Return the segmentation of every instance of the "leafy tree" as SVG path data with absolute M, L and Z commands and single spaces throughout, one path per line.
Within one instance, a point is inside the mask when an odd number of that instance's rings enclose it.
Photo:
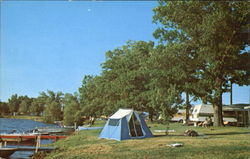
M 103 78 L 109 81 L 111 89 L 106 93 L 110 95 L 109 104 L 113 105 L 113 108 L 125 107 L 132 108 L 138 110 L 143 110 L 150 111 L 151 109 L 148 104 L 149 102 L 146 96 L 146 91 L 150 90 L 146 86 L 149 81 L 149 73 L 143 69 L 145 63 L 150 56 L 150 52 L 153 50 L 154 44 L 153 42 L 148 42 L 140 41 L 136 42 L 130 41 L 127 44 L 123 46 L 112 51 L 108 51 L 106 54 L 107 59 L 105 63 L 103 63 L 103 72 L 102 74 Z
M 85 101 L 87 97 L 87 95 L 90 91 L 91 92 L 88 88 L 88 84 L 94 77 L 89 75 L 85 75 L 83 81 L 82 80 L 82 85 L 79 89 L 80 101 L 81 108 L 82 107 L 85 105 Z
M 249 27 L 248 19 L 249 15 L 248 9 L 250 5 L 246 2 L 222 2 L 208 1 L 204 2 L 188 1 L 168 2 L 164 1 L 160 1 L 159 6 L 154 10 L 155 12 L 154 20 L 162 24 L 162 28 L 156 29 L 155 36 L 164 42 L 172 41 L 177 42 L 185 40 L 185 42 L 190 47 L 198 61 L 198 64 L 196 68 L 196 76 L 199 80 L 196 91 L 202 99 L 214 104 L 214 126 L 222 126 L 222 93 L 228 91 L 228 85 L 230 80 L 236 83 L 249 85 L 249 67 L 247 68 L 245 64 L 249 63 L 249 52 L 243 51 L 247 41 L 246 35 L 241 33 L 243 30 Z M 178 33 L 178 38 L 175 38 Z
M 159 51 L 163 51 L 159 48 L 154 48 L 154 42 L 146 42 L 140 41 L 136 42 L 130 41 L 126 45 L 106 53 L 107 59 L 105 63 L 103 63 L 103 71 L 102 76 L 109 84 L 109 88 L 106 94 L 110 97 L 106 98 L 109 103 L 109 108 L 116 109 L 120 107 L 126 107 L 136 109 L 136 110 L 147 111 L 150 113 L 150 117 L 152 120 L 152 115 L 159 112 L 164 116 L 164 120 L 167 120 L 175 111 L 175 107 L 181 102 L 180 97 L 180 92 L 177 90 L 175 85 L 171 83 L 169 79 L 166 75 L 166 68 L 160 68 L 161 63 L 159 63 L 160 54 L 158 54 Z
M 42 97 L 38 97 L 34 99 L 31 104 L 30 108 L 30 112 L 36 115 L 41 115 L 44 110 L 46 103 L 46 102 Z
M 33 100 L 32 105 L 31 103 L 30 111 L 31 113 L 36 115 L 40 115 L 39 110 L 39 103 L 35 100 L 37 99 Z
M 19 95 L 15 94 L 14 95 L 13 94 L 9 100 L 8 98 L 8 105 L 11 113 L 18 112 L 19 107 L 20 105 L 20 101 L 18 100 L 18 96 Z
M 65 125 L 69 125 L 71 126 L 75 124 L 73 123 L 77 123 L 78 126 L 81 122 L 81 116 L 80 105 L 78 100 L 77 95 L 73 95 L 68 93 L 66 93 L 63 100 L 64 106 L 64 117 L 63 121 Z
M 159 72 L 158 61 L 151 60 L 157 56 L 151 54 L 156 54 L 154 48 L 154 42 L 147 42 L 139 41 L 137 42 L 129 41 L 126 45 L 106 53 L 107 59 L 102 65 L 103 69 L 101 76 L 85 76 L 82 86 L 79 90 L 80 94 L 80 104 L 82 108 L 83 114 L 90 116 L 104 114 L 109 115 L 119 108 L 131 108 L 143 111 L 149 111 L 151 119 L 153 114 L 160 111 L 164 116 L 166 120 L 168 118 L 175 112 L 175 107 L 181 102 L 180 97 L 180 91 L 178 91 L 173 83 L 168 84 L 169 80 L 165 80 L 163 83 L 161 73 L 167 74 L 163 70 L 163 68 Z M 149 65 L 156 66 L 154 67 L 149 67 Z
M 153 66 L 153 64 L 157 64 L 155 69 L 157 69 L 163 73 L 157 78 L 162 79 L 158 82 L 164 82 L 166 86 L 167 85 L 170 85 L 175 86 L 176 92 L 177 90 L 179 94 L 181 94 L 185 93 L 186 98 L 185 102 L 186 114 L 186 121 L 190 120 L 189 119 L 189 113 L 191 105 L 190 104 L 189 96 L 193 96 L 193 100 L 197 100 L 197 98 L 194 98 L 200 95 L 196 88 L 198 84 L 199 80 L 197 76 L 196 70 L 199 65 L 199 61 L 197 60 L 197 56 L 195 56 L 187 42 L 184 40 L 180 41 L 179 39 L 179 42 L 170 42 L 166 45 L 159 45 L 155 54 L 154 53 L 153 62 L 154 63 L 149 66 Z M 176 102 L 178 105 L 182 103 L 181 99 L 178 99 Z
M 24 96 L 19 96 L 18 99 L 20 103 L 19 108 L 19 110 L 18 110 L 20 114 L 26 114 L 30 113 L 30 107 L 33 100 L 34 99 L 30 98 L 26 95 Z
M 61 92 L 56 92 L 56 93 L 52 91 L 48 90 L 47 93 L 43 92 L 41 92 L 39 98 L 41 99 L 39 100 L 45 101 L 46 105 L 45 103 L 44 117 L 44 121 L 50 123 L 54 122 L 56 120 L 62 120 L 62 108 L 63 110 L 62 103 L 62 99 L 63 93 Z
M 93 117 L 103 115 L 103 112 L 105 115 L 105 111 L 103 111 L 107 108 L 110 108 L 110 105 L 107 104 L 109 100 L 105 99 L 107 97 L 107 93 L 106 93 L 108 89 L 104 87 L 108 85 L 108 81 L 106 81 L 104 82 L 103 78 L 100 76 L 92 77 L 94 76 L 85 76 L 83 82 L 82 86 L 79 88 L 80 98 L 80 105 L 82 114 L 86 116 L 87 118 L 91 116 Z
M 181 81 L 180 81 L 182 73 L 178 72 L 179 68 L 177 67 L 178 65 L 175 56 L 176 55 L 172 53 L 172 50 L 173 46 L 169 47 L 171 46 L 166 47 L 162 45 L 158 45 L 154 50 L 147 64 L 146 65 L 147 69 L 150 73 L 150 79 L 151 79 L 148 85 L 150 89 L 149 88 L 148 95 L 148 99 L 150 99 L 150 104 L 155 110 L 159 110 L 161 113 L 163 120 L 169 120 L 169 119 L 176 111 L 177 106 L 178 106 L 182 103 L 181 96 L 182 91 L 180 86 Z
M 61 107 L 60 103 L 59 103 L 55 101 L 50 102 L 52 103 L 48 103 L 47 102 L 46 107 L 44 114 L 44 121 L 48 123 L 53 123 L 54 121 L 61 120 L 62 118 Z
M 92 116 L 104 114 L 108 115 L 112 113 L 116 110 L 121 107 L 126 108 L 133 108 L 137 110 L 147 110 L 152 109 L 148 104 L 148 100 L 146 94 L 149 88 L 146 88 L 146 85 L 149 80 L 149 76 L 148 72 L 144 71 L 142 67 L 149 56 L 150 52 L 153 48 L 154 44 L 151 42 L 147 43 L 142 41 L 136 42 L 129 41 L 127 44 L 123 46 L 112 51 L 108 51 L 106 54 L 107 58 L 106 62 L 102 64 L 103 70 L 102 75 L 94 77 L 90 76 L 85 76 L 82 87 L 80 89 L 79 87 L 81 106 L 84 114 L 86 115 Z
M 54 92 L 50 90 L 47 90 L 47 93 L 43 92 L 41 92 L 39 97 L 42 99 L 47 101 L 48 102 L 54 101 L 59 103 L 62 102 L 62 98 L 63 94 L 62 92 Z
M 0 116 L 4 116 L 9 114 L 9 110 L 8 103 L 5 102 L 1 102 L 0 100 Z
M 28 110 L 29 112 L 29 108 L 28 101 L 26 100 L 22 100 L 19 108 L 19 112 L 22 114 L 27 114 Z

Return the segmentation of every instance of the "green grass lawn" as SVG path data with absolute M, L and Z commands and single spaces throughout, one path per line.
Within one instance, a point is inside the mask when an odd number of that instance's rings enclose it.
M 187 126 L 183 126 L 177 123 L 169 125 L 169 129 L 173 129 L 177 131 L 168 135 L 159 135 L 155 137 L 144 139 L 129 140 L 119 141 L 103 139 L 98 138 L 100 130 L 87 130 L 78 132 L 64 140 L 60 140 L 52 145 L 55 146 L 59 149 L 47 155 L 46 159 L 77 159 L 90 158 L 94 159 L 98 158 L 103 159 L 117 158 L 126 159 L 136 159 L 141 158 L 146 159 L 171 158 L 189 159 L 193 158 L 198 159 L 234 159 L 239 158 L 246 159 L 250 159 L 250 128 L 236 127 L 211 127 L 207 128 Z M 201 135 L 197 137 L 191 137 L 183 136 L 183 132 L 188 129 L 192 129 L 196 131 Z M 159 124 L 158 124 L 148 124 L 153 133 L 155 129 L 164 129 L 167 127 Z M 174 148 L 167 146 L 169 144 L 176 143 L 176 142 L 185 144 L 184 146 Z

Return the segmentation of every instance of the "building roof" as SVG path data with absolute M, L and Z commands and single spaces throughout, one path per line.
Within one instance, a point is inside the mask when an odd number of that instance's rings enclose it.
M 211 104 L 198 104 L 200 105 L 196 105 L 193 111 L 193 113 L 214 113 L 213 109 L 213 105 Z M 233 105 L 223 105 L 222 109 L 224 110 L 222 111 L 246 111 L 248 110 L 244 109 L 244 105 L 246 109 L 247 104 L 235 104 Z

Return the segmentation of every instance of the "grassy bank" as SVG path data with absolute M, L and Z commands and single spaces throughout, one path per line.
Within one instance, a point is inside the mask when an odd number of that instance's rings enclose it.
M 135 158 L 133 159 L 142 158 L 185 158 L 192 159 L 190 158 L 219 159 L 230 159 L 243 158 L 250 159 L 250 128 L 228 127 L 217 128 L 215 127 L 206 128 L 196 127 L 189 127 L 178 124 L 171 124 L 169 129 L 174 129 L 176 132 L 167 136 L 161 135 L 152 138 L 133 140 L 118 141 L 102 139 L 97 138 L 100 132 L 99 130 L 94 130 L 82 131 L 75 134 L 64 140 L 54 143 L 54 146 L 58 147 L 58 150 L 49 154 L 45 159 L 71 159 L 94 158 L 92 159 L 100 158 L 104 158 L 108 159 L 113 158 L 122 158 L 126 159 Z M 187 129 L 192 129 L 197 131 L 202 136 L 196 137 L 188 137 L 181 134 Z M 173 148 L 167 146 L 167 144 L 177 143 L 176 142 L 185 144 L 183 147 Z M 164 128 L 164 125 L 154 124 L 149 124 L 152 130 Z

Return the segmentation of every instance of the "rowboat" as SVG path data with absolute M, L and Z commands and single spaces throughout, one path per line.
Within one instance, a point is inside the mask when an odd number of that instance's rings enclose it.
M 0 141 L 5 142 L 5 141 L 8 142 L 22 142 L 34 140 L 34 136 L 38 136 L 35 134 L 31 134 L 33 133 L 26 134 L 15 133 L 11 134 L 0 134 Z M 25 135 L 26 136 L 30 136 L 30 138 L 26 137 L 28 138 L 25 138 L 21 137 Z

